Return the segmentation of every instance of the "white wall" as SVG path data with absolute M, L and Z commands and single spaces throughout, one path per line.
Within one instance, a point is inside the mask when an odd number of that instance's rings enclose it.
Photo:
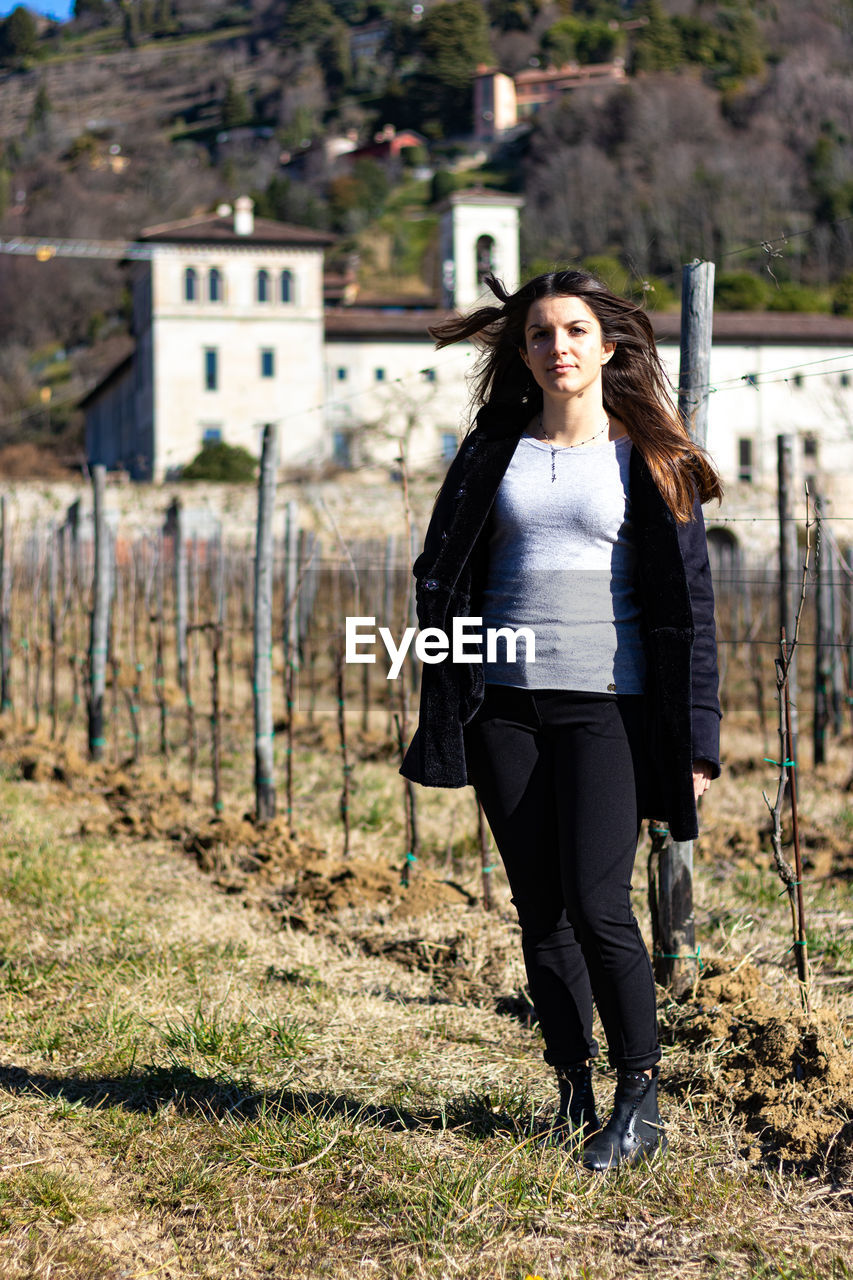
M 452 296 L 447 304 L 464 311 L 485 297 L 492 300 L 492 295 L 477 280 L 477 241 L 482 236 L 490 236 L 494 241 L 492 269 L 511 291 L 519 285 L 519 208 L 523 202 L 520 197 L 508 197 L 504 200 L 491 194 L 479 198 L 476 194 L 457 204 L 450 197 L 450 205 L 443 215 L 440 230 L 440 254 L 442 266 L 451 258 L 454 264 Z
M 475 351 L 468 343 L 436 351 L 430 339 L 329 340 L 325 347 L 327 421 L 330 433 L 368 432 L 366 441 L 352 440 L 352 463 L 373 462 L 391 463 L 399 452 L 399 438 L 407 438 L 409 462 L 416 467 L 432 467 L 441 461 L 445 435 L 460 438 L 469 423 L 468 405 L 470 394 L 466 378 L 474 363 Z M 385 373 L 384 379 L 377 379 L 377 369 Z M 337 375 L 341 369 L 347 374 L 343 379 Z M 424 375 L 424 370 L 434 371 L 434 376 Z
M 827 500 L 830 515 L 853 517 L 853 356 L 844 345 L 718 343 L 713 347 L 707 448 L 722 474 L 727 494 L 721 507 L 713 504 L 705 511 L 708 524 L 729 525 L 747 551 L 763 556 L 775 543 L 776 465 L 777 435 L 784 432 L 798 436 L 796 508 L 804 509 L 803 482 L 810 475 Z M 409 455 L 413 466 L 433 466 L 441 454 L 443 435 L 465 430 L 469 421 L 470 388 L 466 379 L 477 355 L 469 344 L 436 352 L 429 340 L 363 338 L 329 341 L 325 347 L 327 416 L 330 433 L 366 429 L 369 444 L 360 446 L 354 439 L 352 461 L 355 466 L 371 460 L 391 464 L 399 449 L 395 440 L 412 420 Z M 740 482 L 738 441 L 743 438 L 752 440 L 752 481 Z M 660 351 L 673 385 L 677 383 L 679 352 L 675 343 L 660 343 Z M 817 441 L 817 460 L 805 456 L 805 439 L 813 433 Z M 419 371 L 434 367 L 437 381 L 428 384 Z M 758 375 L 757 386 L 744 381 L 744 375 Z M 375 370 L 385 369 L 385 381 L 377 382 Z M 842 370 L 849 370 L 849 386 L 842 385 Z M 346 369 L 346 380 L 338 380 L 337 369 Z
M 709 523 L 730 521 L 740 541 L 758 552 L 776 543 L 777 436 L 784 433 L 796 435 L 795 466 L 795 507 L 802 515 L 805 505 L 804 481 L 811 477 L 811 492 L 819 491 L 825 497 L 827 513 L 840 518 L 853 517 L 853 352 L 842 344 L 718 343 L 712 348 L 707 449 L 720 469 L 726 485 L 726 499 L 720 509 L 712 505 L 705 514 Z M 752 481 L 739 481 L 739 440 L 752 440 Z M 674 344 L 661 344 L 660 350 L 672 379 L 677 380 L 679 353 Z M 811 435 L 816 440 L 816 456 L 808 456 L 806 442 Z M 749 527 L 740 523 L 748 514 L 754 523 Z M 745 379 L 754 374 L 757 385 Z M 853 519 L 847 532 L 853 534 Z
M 156 438 L 155 479 L 192 459 L 201 447 L 206 429 L 218 429 L 224 441 L 258 452 L 262 425 L 266 422 L 279 422 L 280 461 L 294 465 L 309 464 L 324 453 L 326 434 L 321 407 L 323 387 L 322 252 L 254 245 L 236 248 L 157 246 L 152 263 L 152 336 Z M 223 280 L 223 301 L 206 301 L 207 270 L 218 266 Z M 189 265 L 196 267 L 201 295 L 195 302 L 184 301 L 184 271 Z M 285 268 L 293 273 L 295 291 L 292 303 L 278 302 L 279 273 Z M 217 351 L 217 390 L 206 390 L 204 353 L 207 348 Z M 256 276 L 261 267 L 270 272 L 271 302 L 256 301 Z M 261 349 L 274 352 L 274 377 L 261 377 Z

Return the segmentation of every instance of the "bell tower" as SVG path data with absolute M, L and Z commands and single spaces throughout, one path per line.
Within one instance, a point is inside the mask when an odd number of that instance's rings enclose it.
M 480 188 L 457 191 L 449 197 L 441 211 L 440 232 L 440 249 L 443 306 L 466 311 L 491 294 L 482 282 L 489 272 L 499 277 L 510 291 L 520 284 L 519 214 L 524 202 L 523 197 Z

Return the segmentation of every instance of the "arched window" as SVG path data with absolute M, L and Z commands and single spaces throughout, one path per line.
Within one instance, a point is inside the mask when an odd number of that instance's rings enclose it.
M 494 254 L 495 242 L 492 236 L 483 235 L 478 238 L 476 245 L 476 276 L 478 284 L 482 283 L 487 275 L 494 271 Z
M 184 274 L 184 297 L 185 301 L 192 302 L 196 300 L 197 296 L 197 274 L 195 268 L 191 267 L 187 267 Z
M 286 304 L 295 302 L 295 290 L 293 273 L 289 269 L 281 270 L 280 277 L 280 302 Z
M 267 303 L 270 299 L 270 287 L 269 272 L 265 269 L 261 269 L 257 272 L 256 281 L 256 300 L 260 303 Z
M 209 270 L 208 277 L 208 298 L 210 302 L 217 302 L 222 301 L 222 277 L 221 272 L 217 267 L 213 267 Z

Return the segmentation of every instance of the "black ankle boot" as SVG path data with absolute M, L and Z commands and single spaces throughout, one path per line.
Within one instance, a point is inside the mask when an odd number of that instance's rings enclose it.
M 591 1066 L 587 1062 L 555 1067 L 560 1091 L 560 1101 L 553 1129 L 554 1137 L 559 1139 L 584 1140 L 601 1130 L 601 1122 L 595 1111 Z
M 654 1066 L 650 1077 L 643 1072 L 618 1072 L 612 1116 L 603 1130 L 586 1143 L 581 1158 L 585 1168 L 596 1171 L 612 1170 L 624 1162 L 633 1163 L 652 1154 L 658 1148 L 665 1149 L 667 1144 L 658 1108 L 657 1089 L 659 1068 Z

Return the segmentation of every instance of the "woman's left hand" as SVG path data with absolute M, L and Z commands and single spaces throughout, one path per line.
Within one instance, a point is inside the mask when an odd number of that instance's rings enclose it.
M 694 795 L 697 800 L 708 790 L 711 784 L 712 776 L 712 766 L 708 761 L 702 760 L 696 760 L 693 764 L 693 773 Z

